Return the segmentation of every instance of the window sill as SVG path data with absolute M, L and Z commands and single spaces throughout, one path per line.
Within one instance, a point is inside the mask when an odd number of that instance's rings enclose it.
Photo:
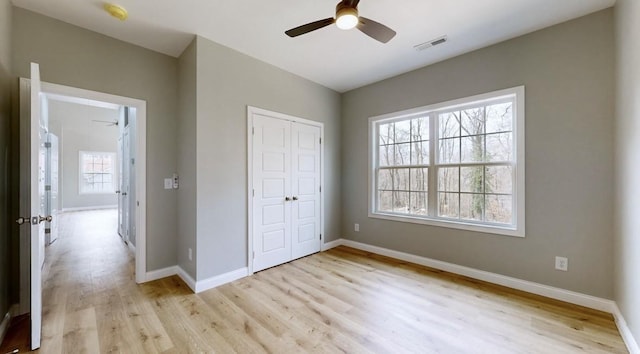
M 449 221 L 441 219 L 425 218 L 391 214 L 377 213 L 369 212 L 368 217 L 373 218 L 400 222 L 420 224 L 440 227 L 485 233 L 524 238 L 524 230 L 510 227 L 491 226 L 487 226 L 475 224 L 456 221 Z

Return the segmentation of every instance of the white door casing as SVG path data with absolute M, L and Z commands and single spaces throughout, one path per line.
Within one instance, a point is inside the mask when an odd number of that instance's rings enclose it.
M 277 265 L 320 251 L 323 228 L 322 221 L 322 155 L 321 142 L 323 127 L 320 123 L 252 107 L 248 107 L 248 169 L 249 241 L 248 245 L 249 269 L 251 273 Z

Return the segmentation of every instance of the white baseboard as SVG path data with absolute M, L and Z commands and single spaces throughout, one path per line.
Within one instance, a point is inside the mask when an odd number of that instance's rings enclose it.
M 640 354 L 640 348 L 625 320 L 617 304 L 614 304 L 613 312 L 612 313 L 619 331 L 630 353 L 631 354 Z
M 188 286 L 195 294 L 196 291 L 196 282 L 184 269 L 179 266 L 175 266 L 177 267 L 177 274 Z
M 244 267 L 239 269 L 206 279 L 200 281 L 196 281 L 195 288 L 195 292 L 197 293 L 211 289 L 216 287 L 248 276 L 248 268 Z
M 448 272 L 492 283 L 567 302 L 602 311 L 612 313 L 614 302 L 610 300 L 596 297 L 520 279 L 480 270 L 446 262 L 379 247 L 353 241 L 349 240 L 343 240 L 342 244 L 349 247 L 390 257 Z
M 325 251 L 339 246 L 342 245 L 344 240 L 342 239 L 338 239 L 336 240 L 324 243 L 321 244 L 321 251 Z
M 10 311 L 6 313 L 4 317 L 0 323 L 0 344 L 2 343 L 7 332 L 11 318 L 11 313 L 10 315 Z
M 171 266 L 169 267 L 164 268 L 157 270 L 151 271 L 146 273 L 144 282 L 152 281 L 171 276 L 178 274 L 178 266 Z
M 85 211 L 94 210 L 113 209 L 117 209 L 119 205 L 106 205 L 104 206 L 96 206 L 82 207 L 62 208 L 61 212 L 66 212 Z

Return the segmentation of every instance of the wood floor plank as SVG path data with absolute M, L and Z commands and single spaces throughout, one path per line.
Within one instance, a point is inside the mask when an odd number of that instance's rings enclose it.
M 43 329 L 42 353 L 405 353 L 627 353 L 611 315 L 605 313 L 342 246 L 276 267 L 196 295 L 176 276 L 139 285 L 135 283 L 133 254 L 116 233 L 117 214 L 111 210 L 62 214 L 60 239 L 47 248 L 47 257 L 44 270 Z

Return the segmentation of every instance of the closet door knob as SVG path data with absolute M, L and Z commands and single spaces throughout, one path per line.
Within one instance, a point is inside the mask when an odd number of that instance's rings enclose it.
M 285 201 L 290 201 L 291 199 L 291 198 L 287 196 L 286 198 L 285 196 Z
M 299 200 L 298 199 L 297 195 L 296 197 L 295 195 L 292 199 L 295 201 Z

